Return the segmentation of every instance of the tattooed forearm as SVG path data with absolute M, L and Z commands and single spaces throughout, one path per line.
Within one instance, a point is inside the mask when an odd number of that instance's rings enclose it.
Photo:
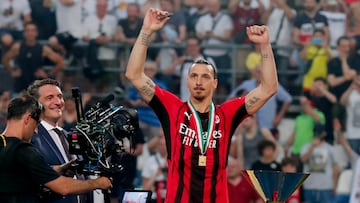
M 269 55 L 265 53 L 266 54 L 262 54 L 262 59 L 265 60 L 269 58 Z
M 249 108 L 260 100 L 261 99 L 257 97 L 253 97 L 251 98 L 247 101 L 245 105 L 246 109 L 250 109 Z
M 141 32 L 140 38 L 141 40 L 141 44 L 145 46 L 149 46 L 150 44 L 150 35 L 149 33 Z
M 140 88 L 140 94 L 141 94 L 147 97 L 152 97 L 154 94 L 155 88 L 154 83 L 150 80 L 148 80 L 145 84 L 145 85 Z

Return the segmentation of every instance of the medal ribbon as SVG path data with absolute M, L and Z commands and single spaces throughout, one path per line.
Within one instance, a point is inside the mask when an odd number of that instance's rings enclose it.
M 208 127 L 206 139 L 205 142 L 202 135 L 203 131 L 200 118 L 191 101 L 188 102 L 191 111 L 195 118 L 195 121 L 197 133 L 197 138 L 201 154 L 204 155 L 205 155 L 211 136 L 212 135 L 215 121 L 215 107 L 213 103 L 214 102 L 211 102 L 210 107 L 210 117 L 208 123 Z

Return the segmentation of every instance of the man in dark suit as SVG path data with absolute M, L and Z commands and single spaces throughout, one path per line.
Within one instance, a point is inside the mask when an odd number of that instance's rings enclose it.
M 28 88 L 28 93 L 33 96 L 44 106 L 44 110 L 42 114 L 41 121 L 38 127 L 38 133 L 32 136 L 32 142 L 44 157 L 47 163 L 52 166 L 57 165 L 61 165 L 68 162 L 72 160 L 72 158 L 69 152 L 68 144 L 66 140 L 66 136 L 62 128 L 58 126 L 58 120 L 62 117 L 62 113 L 64 109 L 64 101 L 62 92 L 60 88 L 60 84 L 56 80 L 50 79 L 45 79 L 41 80 L 37 80 L 31 84 Z M 50 200 L 46 200 L 46 202 L 67 203 L 78 203 L 78 198 L 74 195 L 63 197 L 60 196 L 56 197 L 51 196 Z

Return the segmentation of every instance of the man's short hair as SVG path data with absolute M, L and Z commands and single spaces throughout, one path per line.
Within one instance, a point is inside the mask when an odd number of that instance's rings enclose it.
M 28 21 L 30 22 L 26 22 L 24 25 L 24 29 L 25 28 L 28 26 L 32 25 L 36 27 L 37 30 L 38 28 L 35 22 L 31 21 Z
M 342 40 L 346 40 L 350 41 L 351 40 L 350 37 L 346 36 L 342 36 L 338 38 L 336 44 L 339 45 L 340 45 L 340 44 Z
M 37 100 L 37 99 L 30 95 L 26 93 L 21 93 L 19 96 L 11 100 L 9 104 L 8 109 L 7 119 L 9 120 L 14 119 L 18 120 L 19 119 L 26 113 L 30 113 L 32 118 L 38 122 L 40 121 L 40 116 L 42 112 L 42 106 Z
M 203 59 L 199 59 L 195 61 L 194 64 L 201 64 L 210 65 L 212 67 L 214 75 L 214 78 L 217 79 L 217 71 L 215 65 L 208 61 L 208 60 Z
M 39 88 L 46 85 L 52 85 L 56 86 L 60 88 L 60 83 L 56 80 L 48 78 L 47 79 L 37 80 L 34 81 L 27 89 L 27 93 L 31 96 L 36 97 L 34 98 L 39 99 L 40 95 L 39 94 Z

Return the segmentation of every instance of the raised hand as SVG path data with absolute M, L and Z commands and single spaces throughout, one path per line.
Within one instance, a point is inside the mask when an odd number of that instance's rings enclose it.
M 270 43 L 269 38 L 269 31 L 267 26 L 262 26 L 254 25 L 246 28 L 247 34 L 250 40 L 255 43 L 262 44 Z
M 144 19 L 142 29 L 147 31 L 154 32 L 162 28 L 167 21 L 168 19 L 169 21 L 170 17 L 166 17 L 170 14 L 166 11 L 162 11 L 157 9 L 151 8 L 147 11 L 147 12 Z

